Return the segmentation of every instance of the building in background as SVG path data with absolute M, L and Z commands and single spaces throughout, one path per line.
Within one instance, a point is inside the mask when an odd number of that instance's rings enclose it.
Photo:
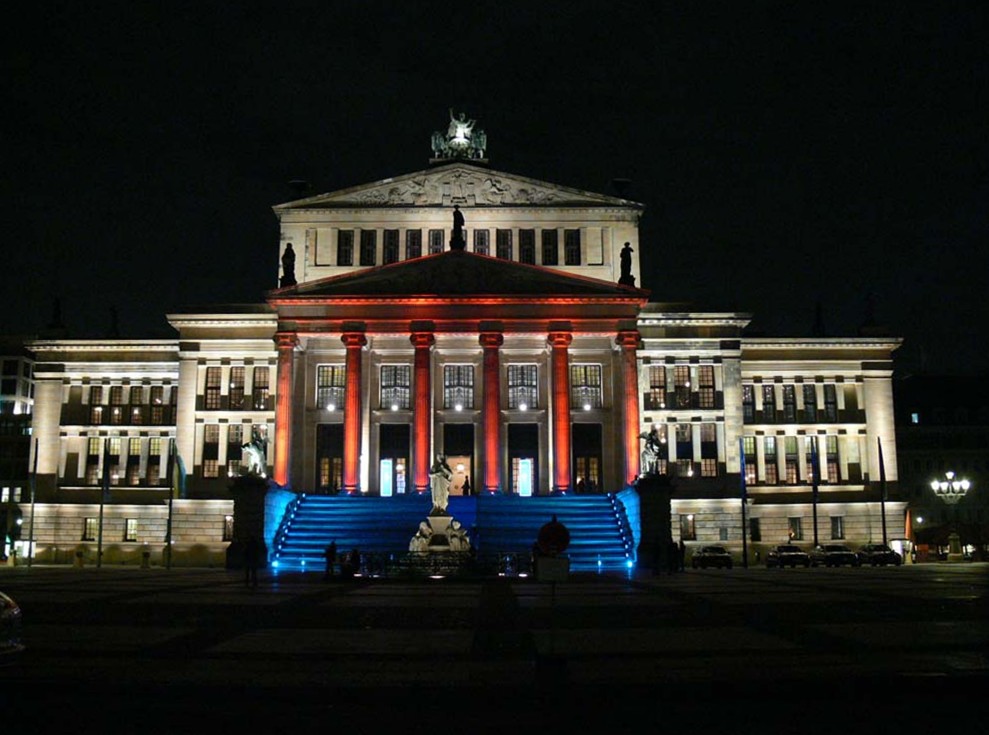
M 426 492 L 430 463 L 441 453 L 455 469 L 454 495 L 469 477 L 475 492 L 526 495 L 619 492 L 641 474 L 642 435 L 655 428 L 661 448 L 649 461 L 677 485 L 673 503 L 674 536 L 688 543 L 722 542 L 740 548 L 744 532 L 755 550 L 789 540 L 862 542 L 903 539 L 905 502 L 898 500 L 891 357 L 900 340 L 886 337 L 796 339 L 746 336 L 747 313 L 710 313 L 659 300 L 658 284 L 641 284 L 639 251 L 661 245 L 639 242 L 640 203 L 490 169 L 482 136 L 452 117 L 448 132 L 435 134 L 429 169 L 275 206 L 280 225 L 278 285 L 255 306 L 223 305 L 167 315 L 177 334 L 172 340 L 32 340 L 38 502 L 33 536 L 37 557 L 63 562 L 94 541 L 96 511 L 105 509 L 105 560 L 132 562 L 145 548 L 161 549 L 169 506 L 178 563 L 218 563 L 231 533 L 230 478 L 241 473 L 256 448 L 273 483 L 296 492 L 389 496 Z M 173 447 L 187 471 L 182 497 L 173 497 Z M 744 526 L 741 505 L 743 479 L 748 502 Z

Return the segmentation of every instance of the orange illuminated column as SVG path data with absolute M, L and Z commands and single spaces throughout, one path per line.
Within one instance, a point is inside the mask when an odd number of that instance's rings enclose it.
M 625 485 L 632 485 L 640 471 L 639 432 L 640 417 L 638 391 L 638 378 L 636 352 L 640 342 L 640 335 L 636 330 L 619 331 L 615 342 L 620 348 L 621 371 L 623 382 L 624 436 L 625 470 Z
M 570 488 L 571 441 L 569 361 L 568 348 L 572 341 L 572 334 L 568 332 L 549 332 L 548 341 L 552 348 L 551 367 L 553 412 L 553 426 L 552 430 L 554 466 L 553 492 L 565 492 Z
M 353 495 L 359 491 L 359 480 L 361 441 L 361 350 L 367 343 L 365 335 L 360 332 L 345 332 L 341 338 L 346 348 L 345 378 L 344 425 L 343 491 Z
M 276 340 L 278 354 L 277 373 L 277 396 L 275 422 L 275 466 L 274 479 L 279 485 L 288 486 L 290 481 L 290 467 L 292 411 L 292 393 L 294 350 L 298 342 L 296 333 L 277 333 Z
M 435 341 L 434 335 L 430 332 L 413 332 L 409 338 L 415 348 L 414 359 L 414 393 L 413 416 L 414 435 L 413 440 L 413 484 L 416 493 L 427 493 L 430 488 L 429 478 L 431 435 L 431 403 L 430 350 Z
M 484 452 L 483 464 L 484 470 L 484 490 L 490 493 L 497 493 L 501 488 L 500 468 L 501 464 L 500 419 L 500 379 L 499 348 L 504 342 L 503 334 L 496 332 L 482 332 L 478 338 L 483 348 L 483 402 Z

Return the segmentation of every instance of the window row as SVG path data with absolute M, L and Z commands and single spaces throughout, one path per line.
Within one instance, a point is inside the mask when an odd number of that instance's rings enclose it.
M 743 423 L 819 423 L 860 422 L 864 420 L 863 412 L 859 411 L 859 402 L 858 388 L 854 385 L 838 385 L 833 383 L 774 384 L 744 384 L 742 388 Z
M 643 401 L 645 410 L 682 409 L 693 408 L 708 409 L 723 408 L 723 400 L 716 388 L 714 365 L 691 365 L 649 365 L 647 372 L 648 386 L 644 394 Z
M 101 485 L 104 470 L 103 457 L 105 446 L 109 465 L 105 468 L 109 475 L 109 483 L 114 486 L 124 485 L 131 486 L 160 486 L 168 483 L 170 440 L 163 437 L 101 437 L 91 436 L 86 441 L 85 470 L 84 476 L 86 485 Z
M 206 367 L 205 383 L 202 404 L 204 410 L 271 410 L 270 383 L 270 368 L 266 366 L 257 366 L 249 369 L 243 366 L 233 366 L 227 369 L 226 382 L 226 390 L 224 390 L 224 368 L 217 366 Z M 251 379 L 250 385 L 246 382 L 249 375 Z
M 379 366 L 378 408 L 388 410 L 410 410 L 412 403 L 412 369 L 408 364 Z M 458 410 L 476 408 L 474 364 L 448 364 L 443 366 L 443 408 Z M 508 408 L 523 410 L 539 408 L 539 373 L 537 364 L 511 364 L 506 367 Z M 572 406 L 587 410 L 603 408 L 602 366 L 598 364 L 573 364 L 570 369 Z M 316 382 L 316 406 L 332 411 L 342 407 L 345 393 L 345 365 L 317 365 Z
M 471 244 L 473 252 L 483 255 L 490 255 L 507 260 L 517 260 L 522 263 L 537 264 L 537 232 L 539 264 L 549 266 L 563 265 L 578 266 L 582 263 L 581 229 L 563 229 L 562 258 L 561 262 L 560 229 L 536 229 L 494 229 L 493 248 L 490 229 L 475 229 L 469 233 L 464 229 L 465 240 Z M 443 253 L 450 238 L 449 231 L 442 229 L 426 229 L 426 252 L 423 251 L 423 229 L 404 229 L 404 254 L 403 249 L 403 230 L 385 228 L 382 232 L 381 263 L 386 264 L 420 257 L 424 254 Z M 339 230 L 336 234 L 336 266 L 378 266 L 378 229 L 362 230 Z M 318 259 L 316 265 L 330 265 Z M 517 232 L 518 243 L 513 242 Z
M 155 426 L 168 425 L 174 422 L 174 410 L 177 403 L 177 386 L 170 387 L 166 400 L 165 386 L 130 386 L 116 385 L 110 386 L 94 385 L 89 387 L 88 406 L 88 423 L 94 425 L 150 425 Z
M 658 448 L 653 456 L 649 455 L 645 459 L 643 471 L 680 477 L 692 477 L 696 475 L 703 477 L 715 477 L 719 475 L 721 464 L 719 460 L 719 426 L 715 423 L 687 423 L 665 424 L 653 424 L 658 440 Z
M 134 518 L 124 518 L 122 529 L 119 522 L 105 520 L 102 535 L 104 540 L 116 538 L 119 533 L 119 540 L 126 542 L 133 542 L 164 541 L 158 523 L 151 528 L 142 528 L 142 519 Z M 81 537 L 81 541 L 96 541 L 100 535 L 99 517 L 85 517 L 83 521 L 83 525 Z M 225 515 L 223 519 L 222 541 L 233 541 L 234 519 L 232 515 Z M 147 526 L 151 525 L 148 521 L 144 521 Z M 113 534 L 107 533 L 112 530 Z
M 859 477 L 852 477 L 851 468 L 858 468 L 860 457 L 858 438 L 853 436 L 841 444 L 837 435 L 820 436 L 760 436 L 744 436 L 742 441 L 745 481 L 747 485 L 765 484 L 774 485 L 779 484 L 792 485 L 822 483 L 835 484 L 845 481 L 860 479 L 860 468 L 856 473 Z M 839 455 L 839 445 L 845 450 L 845 457 Z
M 697 541 L 696 519 L 695 514 L 680 514 L 679 519 L 680 538 L 684 541 Z M 788 517 L 787 522 L 787 536 L 789 541 L 804 541 L 803 517 Z M 845 520 L 843 516 L 830 516 L 830 539 L 835 540 L 845 540 Z M 756 542 L 762 542 L 761 518 L 749 518 L 749 525 L 750 540 Z M 721 541 L 729 541 L 729 529 L 723 526 L 719 529 Z

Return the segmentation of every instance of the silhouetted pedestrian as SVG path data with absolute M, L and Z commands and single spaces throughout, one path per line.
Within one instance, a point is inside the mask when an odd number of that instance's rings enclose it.
M 245 586 L 249 586 L 253 589 L 257 587 L 258 583 L 258 570 L 265 552 L 265 546 L 256 536 L 252 535 L 246 541 L 244 548 Z
M 685 571 L 685 546 L 684 541 L 680 538 L 678 545 L 678 568 L 680 572 Z
M 334 574 L 334 566 L 336 562 L 337 549 L 335 540 L 332 540 L 328 546 L 324 549 L 324 556 L 326 563 L 326 568 L 324 576 L 324 580 L 329 580 L 333 578 Z

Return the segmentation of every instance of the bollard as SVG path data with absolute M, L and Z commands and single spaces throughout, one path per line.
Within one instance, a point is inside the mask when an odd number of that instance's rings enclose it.
M 74 562 L 73 566 L 79 568 L 84 567 L 84 553 L 81 551 L 76 551 L 75 554 Z
M 147 550 L 142 551 L 142 555 L 141 568 L 144 569 L 150 569 L 150 557 L 151 553 Z

